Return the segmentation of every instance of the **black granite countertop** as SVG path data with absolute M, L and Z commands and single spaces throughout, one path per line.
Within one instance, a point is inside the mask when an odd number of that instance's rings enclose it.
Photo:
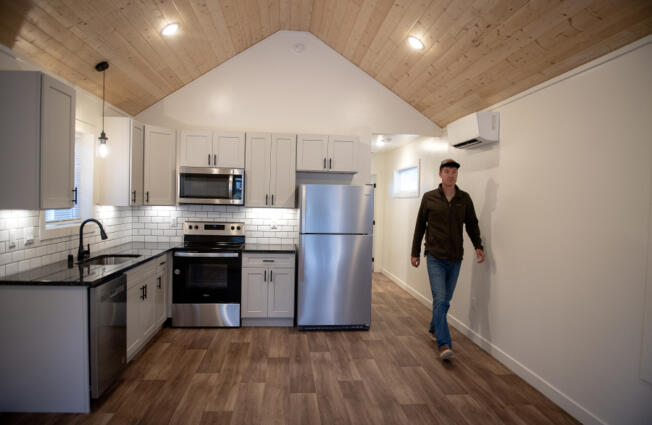
M 296 253 L 296 244 L 252 244 L 246 243 L 244 247 L 244 252 L 261 252 L 284 253 Z
M 106 249 L 91 252 L 91 257 L 110 254 L 135 254 L 140 256 L 122 263 L 113 265 L 80 265 L 75 262 L 73 268 L 68 268 L 66 260 L 0 278 L 0 285 L 37 285 L 95 287 L 114 278 L 118 274 L 142 264 L 175 248 L 182 247 L 182 243 L 131 242 Z

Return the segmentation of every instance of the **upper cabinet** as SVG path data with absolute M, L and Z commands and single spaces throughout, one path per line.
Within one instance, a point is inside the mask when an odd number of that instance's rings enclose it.
M 246 178 L 245 205 L 251 207 L 268 207 L 291 208 L 295 207 L 296 134 L 246 133 L 246 159 L 245 174 Z
M 2 198 L 0 196 L 0 209 L 47 209 L 70 208 L 74 206 L 74 154 L 75 132 L 75 90 L 53 78 L 40 72 L 22 71 L 0 71 L 0 136 L 3 140 L 0 144 L 0 177 L 3 182 Z
M 297 156 L 296 171 L 301 172 L 342 173 L 357 173 L 356 158 L 358 138 L 353 136 L 299 135 L 297 139 Z
M 96 171 L 100 179 L 101 189 L 98 199 L 98 204 L 102 205 L 125 206 L 143 205 L 145 200 L 144 187 L 144 146 L 145 130 L 144 125 L 130 118 L 124 117 L 105 117 L 105 129 L 109 139 L 110 152 L 106 158 L 96 159 L 97 166 Z
M 175 183 L 176 169 L 176 148 L 175 131 L 169 129 L 145 125 L 144 174 L 144 192 L 145 196 L 144 205 L 175 205 L 176 199 Z
M 241 132 L 227 132 L 203 130 L 183 130 L 180 135 L 179 152 L 179 166 L 230 168 L 244 168 L 245 156 L 245 135 Z

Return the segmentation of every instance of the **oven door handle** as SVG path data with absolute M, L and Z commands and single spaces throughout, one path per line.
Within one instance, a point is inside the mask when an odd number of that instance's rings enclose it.
M 240 253 L 231 253 L 227 252 L 215 253 L 193 252 L 175 252 L 174 255 L 176 257 L 185 257 L 208 258 L 235 258 L 239 257 Z

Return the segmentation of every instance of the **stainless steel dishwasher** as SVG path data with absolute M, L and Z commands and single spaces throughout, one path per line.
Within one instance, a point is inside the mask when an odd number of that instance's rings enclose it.
M 126 367 L 126 276 L 123 274 L 110 281 L 90 289 L 89 294 L 89 310 L 90 318 L 89 322 L 90 340 L 90 369 L 91 398 L 99 398 L 106 389 L 112 385 Z

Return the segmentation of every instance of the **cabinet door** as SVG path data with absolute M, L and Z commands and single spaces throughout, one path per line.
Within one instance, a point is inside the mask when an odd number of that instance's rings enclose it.
M 355 173 L 357 170 L 356 157 L 357 139 L 356 137 L 336 136 L 329 136 L 329 153 L 328 170 L 332 172 L 348 172 Z
M 267 308 L 268 304 L 267 299 L 268 287 L 267 289 L 268 271 L 264 268 L 242 268 L 242 305 L 241 318 L 266 318 L 268 313 Z
M 41 136 L 40 157 L 41 165 L 40 188 L 41 194 L 40 205 L 41 209 L 73 208 L 74 170 L 75 118 L 75 90 L 47 75 L 43 74 L 41 89 Z
M 173 130 L 145 125 L 145 173 L 144 177 L 145 205 L 175 205 L 175 191 L 175 134 Z
M 141 323 L 141 315 L 140 310 L 143 303 L 141 290 L 142 284 L 137 284 L 127 290 L 127 353 L 130 354 L 134 353 L 143 341 L 143 329 Z
M 144 201 L 144 137 L 145 137 L 143 125 L 134 121 L 133 120 L 131 131 L 131 151 L 130 174 L 130 205 L 143 205 Z
M 215 132 L 213 135 L 213 154 L 216 155 L 216 161 L 213 165 L 219 168 L 245 168 L 245 134 L 238 132 Z
M 157 289 L 156 287 L 157 281 L 156 276 L 150 276 L 144 284 L 146 288 L 145 291 L 145 299 L 141 306 L 141 314 L 142 328 L 144 331 L 143 336 L 146 340 L 154 333 L 158 326 L 156 319 L 156 304 L 157 298 L 156 293 Z
M 297 140 L 297 154 L 296 171 L 318 171 L 322 172 L 327 171 L 328 143 L 328 136 L 320 135 L 298 135 Z
M 192 130 L 184 130 L 180 132 L 179 149 L 179 166 L 186 166 L 209 167 L 214 166 L 212 136 L 212 131 Z
M 270 192 L 269 188 L 270 178 L 270 162 L 271 136 L 267 133 L 246 133 L 246 154 L 245 177 L 245 205 L 249 207 L 262 207 L 268 205 L 270 201 Z
M 282 268 L 270 268 L 268 275 L 268 317 L 273 318 L 294 318 L 294 269 Z
M 272 196 L 270 200 L 270 205 L 275 207 L 290 208 L 295 208 L 296 168 L 296 135 L 286 134 L 273 134 L 272 139 L 271 167 L 270 192 Z
M 154 322 L 156 328 L 165 321 L 167 316 L 166 312 L 165 297 L 165 289 L 167 284 L 166 281 L 167 272 L 164 268 L 163 270 L 159 270 L 159 274 L 156 276 L 155 285 L 155 295 L 154 299 L 155 307 L 155 320 Z

